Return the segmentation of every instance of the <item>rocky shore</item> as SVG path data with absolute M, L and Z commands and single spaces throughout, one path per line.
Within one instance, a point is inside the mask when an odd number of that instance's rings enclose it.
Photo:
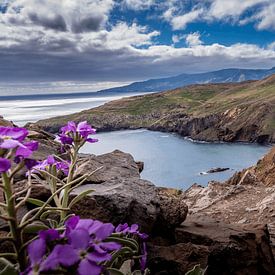
M 91 155 L 81 155 L 77 171 L 79 175 L 97 170 L 76 192 L 91 189 L 95 190 L 78 203 L 72 210 L 84 218 L 95 218 L 106 222 L 109 221 L 115 224 L 126 222 L 140 224 L 142 230 L 150 235 L 148 246 L 148 266 L 153 274 L 183 274 L 199 263 L 203 268 L 207 268 L 207 274 L 214 275 L 248 274 L 250 275 L 275 274 L 274 246 L 275 242 L 275 147 L 268 154 L 254 166 L 237 173 L 225 183 L 211 182 L 206 188 L 195 184 L 185 191 L 173 189 L 157 187 L 151 182 L 141 179 L 142 163 L 135 161 L 132 156 L 117 150 L 113 152 L 99 156 Z M 56 144 L 52 135 L 32 125 L 30 129 L 30 138 L 38 140 L 42 145 L 35 158 L 40 159 L 50 152 L 58 153 Z M 36 183 L 32 193 L 32 197 L 44 200 L 49 196 L 49 191 L 42 185 Z M 15 188 L 20 190 L 24 185 L 23 174 L 15 184 Z M 5 231 L 5 223 L 1 223 L 1 236 Z M 7 246 L 2 242 L 0 249 L 7 251 Z M 21 211 L 24 215 L 24 209 L 27 205 Z

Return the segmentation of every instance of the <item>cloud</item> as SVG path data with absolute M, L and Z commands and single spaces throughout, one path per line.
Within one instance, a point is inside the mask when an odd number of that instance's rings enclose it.
M 165 20 L 169 21 L 174 31 L 175 30 L 185 29 L 188 23 L 190 23 L 196 21 L 203 12 L 203 10 L 202 8 L 196 9 L 198 8 L 195 8 L 189 12 L 185 13 L 181 15 L 177 15 L 177 10 L 176 6 L 172 6 L 164 12 L 163 16 Z
M 150 8 L 151 6 L 155 4 L 156 0 L 123 0 L 122 4 L 120 5 L 124 6 L 129 9 L 136 10 L 142 10 Z
M 275 30 L 275 4 L 274 0 L 242 0 L 244 1 L 236 0 L 208 0 L 204 1 L 194 0 L 192 9 L 189 11 L 186 5 L 178 5 L 182 2 L 171 0 L 166 3 L 167 8 L 163 13 L 163 18 L 168 21 L 174 30 L 182 30 L 186 28 L 189 23 L 196 22 L 214 22 L 219 21 L 230 22 L 233 24 L 239 24 L 241 25 L 253 22 L 256 28 L 260 30 L 268 29 Z
M 195 33 L 191 33 L 185 36 L 186 44 L 191 47 L 201 45 L 202 43 L 201 39 L 200 41 L 200 36 L 201 36 L 199 32 L 193 32 Z
M 95 0 L 91 1 L 87 0 L 80 0 L 76 1 L 72 0 L 15 0 L 9 2 L 6 12 L 4 14 L 0 14 L 0 22 L 8 25 L 29 26 L 35 25 L 36 26 L 41 26 L 47 29 L 52 29 L 58 31 L 67 31 L 78 33 L 92 31 L 96 31 L 103 27 L 108 19 L 108 15 L 114 5 L 114 0 Z
M 190 33 L 184 36 L 178 33 L 174 33 L 172 40 L 174 44 L 185 38 L 187 47 L 174 47 L 174 45 L 162 45 L 159 39 L 160 33 L 152 28 L 135 23 L 109 20 L 110 15 L 118 2 L 107 0 L 16 0 L 6 2 L 7 10 L 0 12 L 0 81 L 45 80 L 65 80 L 75 81 L 79 80 L 100 81 L 127 81 L 155 77 L 173 75 L 183 72 L 193 72 L 206 71 L 230 67 L 257 68 L 274 66 L 275 60 L 275 49 L 273 44 L 263 47 L 251 44 L 235 44 L 226 46 L 216 43 L 210 45 L 202 44 L 199 32 Z M 193 20 L 200 20 L 208 7 L 197 5 L 182 18 L 182 12 L 185 6 L 180 6 L 179 10 L 175 10 L 175 0 L 166 2 L 170 3 L 163 15 L 172 24 L 173 18 L 181 18 L 174 21 L 175 27 L 182 27 Z M 263 15 L 259 16 L 256 22 L 260 23 Z M 144 1 L 136 1 L 142 4 L 149 3 Z M 201 15 L 195 16 L 198 11 Z

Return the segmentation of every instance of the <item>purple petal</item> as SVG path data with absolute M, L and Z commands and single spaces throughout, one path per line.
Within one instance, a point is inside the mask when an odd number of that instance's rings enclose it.
M 78 262 L 80 259 L 79 254 L 78 256 L 78 251 L 74 249 L 71 245 L 56 245 L 54 249 L 43 263 L 41 266 L 41 271 L 54 270 L 60 265 L 67 267 L 71 266 Z
M 32 151 L 36 151 L 38 149 L 39 143 L 36 141 L 29 141 L 31 142 L 27 142 L 23 143 L 24 145 L 25 146 Z
M 107 252 L 102 248 L 101 247 L 99 244 L 95 243 L 93 243 L 92 246 L 95 252 L 100 253 L 98 254 L 103 254 Z
M 103 224 L 103 223 L 97 220 L 94 220 L 93 224 L 92 225 L 89 229 L 89 233 L 90 235 L 92 234 L 96 234 L 96 232 L 100 229 Z
M 64 134 L 60 134 L 58 138 L 57 137 L 57 141 L 58 141 L 65 145 L 66 144 L 67 144 L 71 145 L 73 142 L 73 138 L 68 136 Z
M 150 236 L 148 234 L 144 233 L 140 233 L 138 234 L 141 239 L 145 240 Z
M 32 155 L 33 151 L 28 148 L 22 145 L 16 150 L 16 154 L 14 155 L 19 156 L 23 156 L 21 157 L 26 158 Z
M 25 128 L 13 127 L 0 127 L 0 138 L 4 139 L 5 137 L 9 137 L 16 140 L 20 141 L 20 142 L 24 140 L 28 134 L 28 132 Z
M 87 259 L 85 259 L 81 261 L 79 265 L 78 270 L 77 270 L 79 275 L 100 275 L 102 270 L 102 268 L 96 264 L 92 262 L 91 262 Z
M 98 139 L 88 138 L 85 140 L 90 143 L 95 143 L 99 141 Z
M 82 121 L 84 122 L 80 122 L 77 126 L 77 133 L 78 131 L 83 138 L 87 138 L 90 134 L 95 134 L 96 132 L 96 130 L 91 127 L 87 122 L 88 121 Z
M 80 219 L 80 217 L 78 216 L 72 216 L 74 217 L 70 217 L 65 223 L 66 227 L 68 227 L 70 229 L 75 229 Z
M 92 234 L 91 231 L 92 225 L 93 227 L 94 221 L 91 219 L 80 219 L 76 227 L 77 228 L 81 228 L 86 230 L 90 233 L 88 234 Z
M 96 239 L 101 240 L 103 240 L 110 236 L 114 231 L 114 226 L 110 223 L 104 223 L 100 228 L 96 230 L 95 235 L 96 233 Z
M 74 248 L 79 249 L 87 249 L 89 245 L 90 237 L 88 231 L 84 229 L 75 229 L 70 232 L 68 236 L 70 243 Z
M 121 232 L 128 228 L 128 224 L 126 223 L 122 224 L 120 224 L 116 227 L 115 232 L 118 232 L 116 233 Z
M 118 250 L 121 248 L 121 245 L 117 243 L 113 242 L 102 242 L 101 244 L 100 242 L 100 247 L 105 250 L 107 251 L 111 251 Z
M 54 229 L 50 229 L 48 230 L 44 230 L 39 232 L 39 237 L 47 242 L 49 242 L 60 238 L 60 235 L 58 231 Z
M 112 256 L 106 252 L 105 253 L 101 253 L 94 252 L 90 253 L 85 257 L 87 258 L 91 261 L 97 263 L 104 262 L 102 261 L 107 261 L 111 260 Z
M 136 224 L 132 224 L 130 228 L 129 229 L 129 233 L 133 233 L 133 234 L 138 232 L 138 225 Z
M 74 122 L 71 121 L 67 123 L 67 125 L 61 128 L 61 132 L 63 133 L 72 132 L 76 132 L 76 126 L 75 122 Z
M 37 166 L 37 161 L 33 159 L 25 159 L 25 164 L 28 170 L 31 170 L 36 164 Z
M 46 244 L 45 240 L 41 239 L 37 239 L 32 242 L 31 243 L 28 247 L 28 253 L 31 264 L 34 265 L 40 262 L 41 261 L 43 256 L 45 255 L 46 251 Z
M 56 161 L 52 155 L 49 155 L 47 158 L 47 163 L 50 165 L 52 165 L 56 163 Z
M 12 149 L 17 147 L 21 145 L 22 145 L 19 141 L 11 139 L 6 139 L 1 143 L 0 148 L 8 149 Z
M 4 158 L 0 158 L 0 173 L 6 172 L 11 168 L 11 164 L 9 160 Z

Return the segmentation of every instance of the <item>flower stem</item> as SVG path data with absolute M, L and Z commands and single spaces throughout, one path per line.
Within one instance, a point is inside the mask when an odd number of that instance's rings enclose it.
M 73 147 L 71 158 L 71 163 L 69 169 L 67 180 L 66 184 L 67 184 L 73 181 L 75 166 L 77 161 L 77 157 L 79 148 L 77 145 L 74 149 Z M 69 194 L 70 196 L 69 191 L 71 187 L 69 184 L 64 190 L 64 192 L 62 202 L 62 208 L 68 208 Z M 63 221 L 66 217 L 67 211 L 61 211 L 61 221 Z
M 4 186 L 4 188 L 5 198 L 7 206 L 7 214 L 10 219 L 9 220 L 9 225 L 11 234 L 14 241 L 14 246 L 16 255 L 20 266 L 20 270 L 24 270 L 26 266 L 26 257 L 25 252 L 22 248 L 23 242 L 21 231 L 18 225 L 18 222 L 16 212 L 16 206 L 15 199 L 13 196 L 13 192 L 10 178 L 7 173 L 2 173 L 2 179 Z

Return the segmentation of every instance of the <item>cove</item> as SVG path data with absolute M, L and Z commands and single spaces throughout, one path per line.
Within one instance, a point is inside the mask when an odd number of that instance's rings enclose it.
M 81 151 L 83 153 L 89 153 L 97 155 L 107 153 L 117 149 L 131 154 L 136 161 L 143 161 L 145 165 L 141 177 L 152 182 L 158 186 L 171 187 L 185 190 L 195 183 L 205 186 L 209 181 L 214 180 L 222 182 L 226 180 L 236 172 L 253 165 L 270 149 L 270 147 L 256 144 L 230 143 L 210 143 L 194 142 L 183 138 L 175 134 L 155 132 L 143 129 L 139 130 L 127 130 L 103 133 L 99 133 L 95 136 L 99 139 L 99 143 L 86 144 Z M 228 167 L 230 170 L 218 173 L 202 175 L 199 174 L 216 167 Z

